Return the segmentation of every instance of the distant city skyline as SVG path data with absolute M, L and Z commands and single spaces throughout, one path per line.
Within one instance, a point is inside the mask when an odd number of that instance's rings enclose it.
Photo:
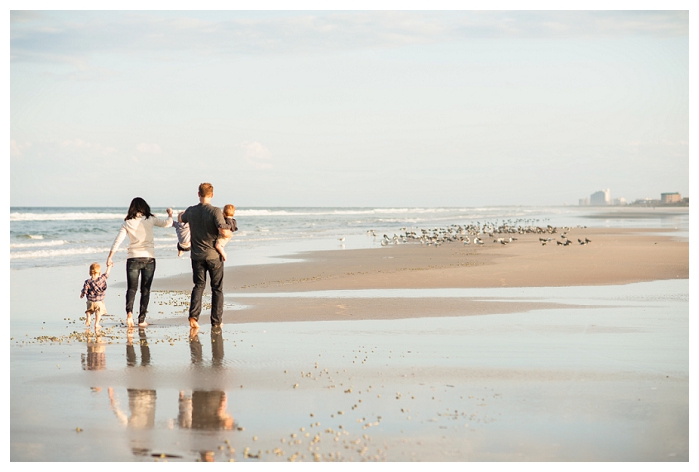
M 679 192 L 662 192 L 658 198 L 647 197 L 628 200 L 622 196 L 612 198 L 610 188 L 594 192 L 588 196 L 579 199 L 578 206 L 595 206 L 620 205 L 637 204 L 651 202 L 658 202 L 664 204 L 673 204 L 681 202 L 688 204 L 689 196 L 684 196 Z
M 689 11 L 10 11 L 10 206 L 124 206 L 137 194 L 154 206 L 183 206 L 196 200 L 196 185 L 207 180 L 215 186 L 215 202 L 248 206 L 459 207 L 493 205 L 576 205 L 581 198 L 605 187 L 629 201 L 673 191 L 689 196 Z

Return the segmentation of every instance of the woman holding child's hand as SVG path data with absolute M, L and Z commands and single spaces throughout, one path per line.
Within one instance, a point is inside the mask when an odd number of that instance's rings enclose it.
M 138 321 L 138 327 L 144 327 L 149 324 L 145 321 L 149 301 L 150 290 L 156 266 L 153 237 L 153 226 L 168 227 L 172 226 L 172 208 L 167 208 L 168 218 L 164 219 L 159 218 L 152 214 L 149 206 L 142 197 L 137 197 L 132 200 L 124 222 L 111 248 L 107 261 L 107 265 L 113 264 L 112 257 L 114 253 L 127 236 L 129 237 L 128 253 L 126 262 L 127 284 L 126 302 L 127 324 L 129 328 L 134 327 L 133 316 L 133 306 L 140 279 L 140 307 Z

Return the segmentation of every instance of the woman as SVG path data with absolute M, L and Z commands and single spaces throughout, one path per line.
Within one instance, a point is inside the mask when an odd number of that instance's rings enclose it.
M 126 303 L 127 325 L 130 329 L 134 326 L 133 317 L 133 306 L 140 276 L 140 290 L 141 294 L 138 327 L 144 327 L 149 324 L 145 321 L 149 301 L 150 289 L 156 267 L 153 237 L 153 226 L 169 227 L 173 224 L 171 207 L 167 209 L 168 219 L 159 218 L 152 214 L 149 205 L 141 197 L 137 197 L 132 200 L 124 222 L 111 248 L 107 261 L 107 266 L 111 263 L 113 255 L 128 234 L 130 241 L 126 263 L 127 283 Z

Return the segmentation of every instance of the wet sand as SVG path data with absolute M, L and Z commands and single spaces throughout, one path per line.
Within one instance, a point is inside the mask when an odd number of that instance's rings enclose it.
M 86 331 L 80 318 L 85 306 L 75 293 L 75 281 L 84 279 L 84 268 L 50 269 L 12 273 L 10 461 L 229 461 L 252 462 L 299 461 L 500 461 L 689 461 L 689 323 L 688 242 L 657 230 L 580 229 L 568 232 L 571 239 L 589 237 L 591 244 L 563 247 L 550 243 L 542 247 L 537 235 L 518 235 L 518 240 L 505 246 L 486 240 L 485 247 L 400 245 L 367 250 L 337 251 L 296 254 L 298 262 L 227 268 L 225 323 L 221 332 L 210 329 L 206 304 L 199 333 L 190 332 L 186 323 L 190 276 L 156 277 L 146 330 L 127 331 L 123 325 L 123 262 L 114 268 L 101 335 Z M 38 283 L 47 288 L 41 298 L 27 296 Z

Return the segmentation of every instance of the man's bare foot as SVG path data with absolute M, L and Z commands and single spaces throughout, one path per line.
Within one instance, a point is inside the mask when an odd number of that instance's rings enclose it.
M 182 257 L 181 256 L 183 253 L 183 251 L 179 250 L 178 251 L 178 257 Z
M 138 323 L 139 328 L 140 327 L 144 327 L 148 326 L 148 323 L 145 321 Z
M 199 325 L 196 319 L 191 317 L 189 319 L 190 328 L 199 328 Z
M 197 327 L 194 327 L 190 328 L 190 334 L 189 332 L 190 340 L 191 340 L 196 337 L 199 331 L 199 328 Z
M 127 317 L 126 323 L 128 328 L 133 328 L 134 326 L 134 324 L 132 314 L 128 314 Z

